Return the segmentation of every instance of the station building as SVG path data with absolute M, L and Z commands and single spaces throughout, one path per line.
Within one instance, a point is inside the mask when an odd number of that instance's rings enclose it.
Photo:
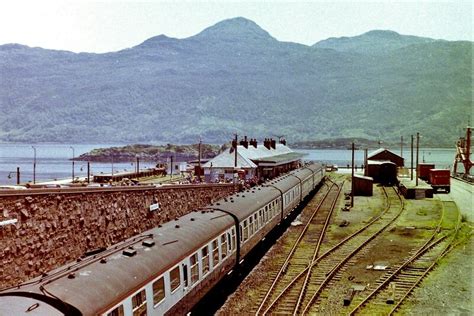
M 380 148 L 368 154 L 367 159 L 367 176 L 372 177 L 374 182 L 381 183 L 385 185 L 392 185 L 397 183 L 397 174 L 399 168 L 403 168 L 404 164 L 404 158 L 385 148 Z
M 264 140 L 263 144 L 258 144 L 256 139 L 248 140 L 246 136 L 238 145 L 234 140 L 231 148 L 226 150 L 203 165 L 205 182 L 213 182 L 221 180 L 233 180 L 236 173 L 239 178 L 248 180 L 253 179 L 259 180 L 270 179 L 297 168 L 301 165 L 301 158 L 305 155 L 300 153 L 295 152 L 286 146 L 286 141 L 282 139 L 277 143 L 274 139 L 269 138 Z

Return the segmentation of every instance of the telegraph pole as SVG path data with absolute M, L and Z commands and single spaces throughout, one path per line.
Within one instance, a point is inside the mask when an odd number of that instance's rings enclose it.
M 419 140 L 420 136 L 418 131 L 417 133 L 416 138 L 416 186 L 418 186 L 419 168 L 418 169 L 419 161 Z
M 33 168 L 33 184 L 37 183 L 36 182 L 36 148 L 37 147 L 33 146 L 32 147 L 34 151 L 34 155 Z
M 237 150 L 238 140 L 238 136 L 239 135 L 235 134 L 235 140 L 234 138 L 235 145 L 235 149 L 234 147 L 235 151 L 234 162 L 234 167 L 237 168 Z
M 401 155 L 400 155 L 403 159 L 403 136 L 401 136 Z
M 70 149 L 72 149 L 72 157 L 73 155 L 72 160 L 72 184 L 74 181 L 74 175 L 75 163 L 74 159 L 75 155 L 75 150 L 73 146 L 70 146 Z
M 414 135 L 411 135 L 411 167 L 410 172 L 411 176 L 411 180 L 413 180 L 413 163 L 414 155 L 413 157 L 414 143 Z
M 354 156 L 355 149 L 355 145 L 353 141 L 352 144 L 352 170 L 351 187 L 351 209 L 354 205 L 354 166 L 355 154 Z
M 198 149 L 198 170 L 199 172 L 198 177 L 200 183 L 201 181 L 201 169 L 202 171 L 201 166 L 201 149 L 202 141 L 200 136 L 199 140 Z

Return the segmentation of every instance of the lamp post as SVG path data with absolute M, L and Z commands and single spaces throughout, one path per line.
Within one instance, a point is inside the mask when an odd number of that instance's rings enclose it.
M 36 182 L 36 147 L 34 146 L 30 146 L 33 148 L 34 152 L 33 169 L 33 184 L 37 183 Z
M 201 148 L 202 142 L 201 137 L 199 137 L 198 154 L 198 173 L 199 171 L 198 177 L 200 183 L 201 181 Z
M 75 156 L 75 150 L 73 146 L 71 146 L 68 148 L 72 149 L 72 183 L 74 182 L 75 162 L 74 160 Z

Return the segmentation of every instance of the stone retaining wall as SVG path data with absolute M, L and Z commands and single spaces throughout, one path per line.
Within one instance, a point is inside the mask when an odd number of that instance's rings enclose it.
M 2 266 L 0 270 L 0 288 L 13 285 L 37 276 L 45 272 L 75 260 L 88 251 L 114 244 L 198 208 L 203 207 L 234 192 L 234 185 L 185 185 L 181 186 L 172 186 L 139 188 L 133 187 L 121 189 L 116 188 L 89 190 L 85 189 L 37 190 L 31 189 L 26 192 L 0 196 L 0 262 Z M 160 203 L 160 210 L 150 211 L 150 204 Z M 14 224 L 7 223 L 16 220 Z

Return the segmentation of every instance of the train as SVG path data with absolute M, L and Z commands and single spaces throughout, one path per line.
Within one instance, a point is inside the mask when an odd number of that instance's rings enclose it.
M 249 252 L 319 186 L 325 176 L 325 167 L 317 163 L 308 163 L 300 168 L 260 185 L 219 200 L 202 209 L 196 210 L 110 247 L 93 251 L 69 264 L 51 271 L 17 286 L 0 291 L 0 315 L 95 315 L 118 316 L 153 315 L 183 315 L 189 312 L 196 303 L 225 276 L 238 268 Z

